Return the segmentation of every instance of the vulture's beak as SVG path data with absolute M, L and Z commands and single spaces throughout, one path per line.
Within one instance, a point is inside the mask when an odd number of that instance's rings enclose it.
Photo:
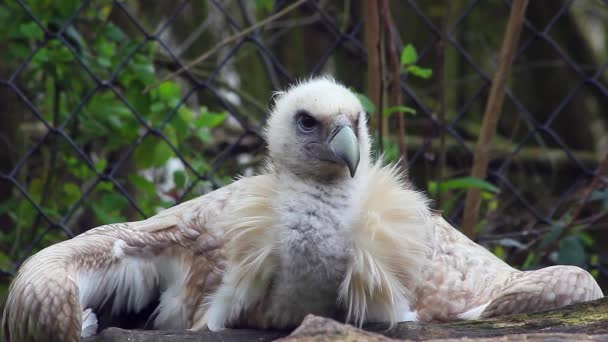
M 354 177 L 360 160 L 360 155 L 359 142 L 352 128 L 348 126 L 341 127 L 338 127 L 333 133 L 329 141 L 329 146 L 334 153 L 349 169 L 351 177 Z

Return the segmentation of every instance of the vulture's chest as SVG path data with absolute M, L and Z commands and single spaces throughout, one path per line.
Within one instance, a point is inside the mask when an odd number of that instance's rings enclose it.
M 279 267 L 273 286 L 273 297 L 277 300 L 290 302 L 295 310 L 299 310 L 303 316 L 308 313 L 331 316 L 336 312 L 338 292 L 351 259 L 352 248 L 351 221 L 348 214 L 350 209 L 345 196 L 339 192 L 330 193 L 316 188 L 317 191 L 303 191 L 299 193 L 298 200 L 288 201 L 281 209 L 279 242 Z

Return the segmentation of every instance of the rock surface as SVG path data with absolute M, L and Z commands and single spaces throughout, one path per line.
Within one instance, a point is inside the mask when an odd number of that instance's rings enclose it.
M 224 342 L 239 341 L 270 341 L 278 339 L 285 342 L 332 341 L 367 341 L 378 342 L 398 340 L 465 341 L 608 341 L 608 297 L 594 301 L 537 313 L 512 315 L 490 320 L 457 322 L 441 324 L 428 324 L 411 322 L 401 323 L 391 329 L 382 325 L 369 325 L 363 330 L 325 318 L 309 315 L 300 326 L 290 334 L 286 331 L 266 331 L 243 329 L 230 329 L 215 333 L 207 331 L 196 332 L 184 331 L 160 331 L 126 330 L 115 328 L 106 329 L 95 337 L 83 339 L 82 342 L 141 342 L 145 341 L 156 342 L 220 341 Z

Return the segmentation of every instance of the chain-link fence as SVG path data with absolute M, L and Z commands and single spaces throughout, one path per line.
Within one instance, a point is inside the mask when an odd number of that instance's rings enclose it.
M 0 5 L 0 21 L 7 24 L 1 42 L 4 56 L 0 68 L 0 99 L 2 103 L 0 169 L 1 272 L 6 284 L 26 257 L 48 245 L 104 223 L 145 218 L 163 208 L 215 189 L 239 174 L 251 174 L 265 153 L 261 132 L 271 93 L 302 77 L 329 73 L 362 94 L 366 92 L 367 51 L 364 33 L 367 18 L 360 1 L 305 1 L 291 9 L 292 1 L 70 1 L 54 2 L 17 0 Z M 557 261 L 579 264 L 606 276 L 606 256 L 599 247 L 608 242 L 601 228 L 608 228 L 608 180 L 599 167 L 607 150 L 608 66 L 608 1 L 531 1 L 517 51 L 487 180 L 498 189 L 482 184 L 484 217 L 478 239 L 502 257 L 525 268 Z M 411 64 L 433 70 L 432 77 L 418 77 L 410 71 L 399 74 L 404 103 L 417 113 L 406 117 L 407 158 L 413 183 L 427 191 L 452 222 L 459 224 L 468 174 L 491 79 L 509 13 L 510 1 L 425 1 L 390 1 L 394 43 L 399 51 L 410 45 Z M 394 125 L 397 119 L 386 114 L 384 133 L 378 137 L 387 158 L 397 159 Z M 215 52 L 176 77 L 163 81 L 163 75 L 183 69 L 187 62 L 208 51 Z M 555 245 L 546 255 L 537 251 Z

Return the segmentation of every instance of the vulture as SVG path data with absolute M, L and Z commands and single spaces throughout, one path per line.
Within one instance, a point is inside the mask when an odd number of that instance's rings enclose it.
M 372 143 L 363 106 L 354 93 L 328 76 L 305 80 L 276 95 L 264 133 L 269 147 L 265 166 L 258 175 L 240 179 L 210 193 L 165 210 L 145 220 L 101 226 L 37 252 L 22 265 L 10 287 L 2 321 L 5 341 L 79 341 L 81 337 L 93 336 L 102 325 L 101 310 L 106 318 L 145 312 L 148 327 L 156 329 L 209 329 L 213 331 L 231 328 L 283 329 L 297 326 L 307 314 L 321 315 L 357 325 L 372 322 L 394 323 L 404 321 L 439 322 L 476 319 L 553 308 L 604 296 L 591 274 L 575 266 L 554 266 L 532 271 L 517 271 L 482 247 L 473 242 L 429 208 L 429 199 L 412 187 L 398 167 L 371 158 Z

